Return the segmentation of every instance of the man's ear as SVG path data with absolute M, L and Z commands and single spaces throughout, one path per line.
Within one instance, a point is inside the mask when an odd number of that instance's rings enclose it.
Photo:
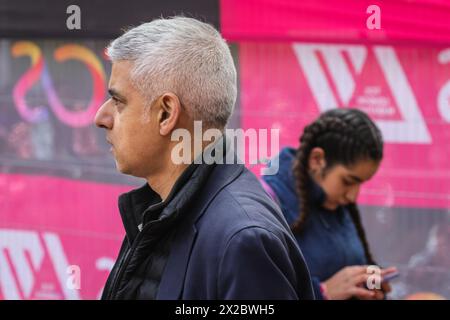
M 308 163 L 309 168 L 312 172 L 317 173 L 322 173 L 326 166 L 325 153 L 323 149 L 319 147 L 314 147 L 311 151 L 309 156 Z
M 175 94 L 169 92 L 163 94 L 159 99 L 159 103 L 160 107 L 157 116 L 158 123 L 159 127 L 159 131 L 162 136 L 165 136 L 171 133 L 174 129 L 179 121 L 181 114 L 181 103 L 179 99 Z

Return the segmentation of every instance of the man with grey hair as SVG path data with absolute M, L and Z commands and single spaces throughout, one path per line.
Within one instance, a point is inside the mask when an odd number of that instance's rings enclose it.
M 179 163 L 172 160 L 172 151 L 178 142 L 170 138 L 178 128 L 194 132 L 194 121 L 200 121 L 205 129 L 215 129 L 223 133 L 234 106 L 236 98 L 236 72 L 228 46 L 220 35 L 212 26 L 191 18 L 176 17 L 169 19 L 158 19 L 133 28 L 111 43 L 107 52 L 113 63 L 109 87 L 111 98 L 100 107 L 95 118 L 96 125 L 105 129 L 118 170 L 123 173 L 147 179 L 143 187 L 119 196 L 119 207 L 126 233 L 119 255 L 103 291 L 102 299 L 312 299 L 313 295 L 308 271 L 302 255 L 279 209 L 264 191 L 255 176 L 240 164 L 208 164 L 194 160 L 202 159 L 209 147 L 204 142 L 200 151 L 191 155 L 190 163 Z M 226 137 L 222 134 L 213 146 L 223 146 L 224 156 L 235 155 L 233 149 L 227 148 Z

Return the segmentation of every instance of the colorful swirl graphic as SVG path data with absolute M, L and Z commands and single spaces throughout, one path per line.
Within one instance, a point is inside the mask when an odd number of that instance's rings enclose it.
M 62 62 L 71 59 L 76 59 L 86 64 L 93 80 L 93 95 L 86 110 L 78 111 L 70 111 L 64 107 L 55 90 L 47 68 L 44 68 L 42 76 L 43 85 L 45 89 L 51 108 L 58 118 L 64 123 L 72 127 L 82 127 L 92 124 L 95 114 L 105 98 L 105 73 L 102 64 L 94 53 L 89 49 L 80 45 L 74 44 L 68 44 L 57 49 L 54 54 L 55 61 Z
M 80 61 L 86 65 L 90 73 L 93 80 L 93 95 L 87 107 L 82 110 L 70 110 L 65 107 L 59 98 L 56 91 L 47 66 L 42 55 L 41 51 L 37 45 L 29 41 L 21 41 L 14 44 L 11 49 L 13 57 L 28 56 L 31 58 L 31 67 L 20 79 L 15 86 L 13 90 L 13 98 L 17 109 L 20 115 L 28 122 L 35 123 L 47 119 L 49 115 L 48 110 L 41 106 L 37 107 L 31 107 L 26 104 L 26 92 L 37 82 L 41 79 L 50 107 L 60 121 L 72 127 L 84 127 L 92 124 L 96 112 L 103 102 L 105 95 L 105 74 L 104 69 L 100 61 L 95 54 L 89 49 L 83 46 L 75 44 L 68 44 L 58 48 L 54 53 L 54 57 L 57 62 L 62 62 L 72 59 Z
M 41 51 L 37 45 L 29 41 L 19 41 L 12 46 L 11 51 L 13 57 L 29 56 L 31 59 L 31 67 L 19 80 L 13 88 L 13 99 L 17 109 L 22 118 L 31 123 L 39 122 L 48 118 L 48 112 L 43 106 L 29 107 L 27 104 L 25 97 L 26 97 L 26 93 L 39 79 L 44 67 L 44 60 Z

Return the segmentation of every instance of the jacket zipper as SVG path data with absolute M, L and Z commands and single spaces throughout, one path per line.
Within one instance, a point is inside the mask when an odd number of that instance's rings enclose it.
M 118 268 L 116 275 L 113 280 L 112 283 L 110 293 L 108 299 L 113 299 L 114 295 L 115 295 L 118 288 L 117 288 L 120 283 L 121 278 L 126 268 L 128 261 L 132 255 L 132 254 L 136 249 L 141 239 L 143 234 L 152 226 L 154 225 L 156 221 L 151 221 L 146 224 L 146 225 L 142 227 L 137 227 L 140 231 L 136 237 L 132 245 L 127 251 Z
M 121 261 L 116 274 L 112 283 L 109 297 L 107 297 L 111 300 L 114 296 L 115 295 L 117 290 L 117 286 L 119 285 L 122 275 L 124 272 L 126 268 L 128 261 L 132 255 L 139 243 L 142 232 L 142 230 L 136 237 L 134 242 L 132 246 L 126 251 L 125 255 Z

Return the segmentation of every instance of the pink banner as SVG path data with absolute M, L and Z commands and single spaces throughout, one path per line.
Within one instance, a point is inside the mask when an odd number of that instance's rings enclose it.
M 416 43 L 420 42 L 446 44 L 450 43 L 450 2 L 446 0 L 408 0 L 386 1 L 358 0 L 324 1 L 308 0 L 221 0 L 221 31 L 228 40 L 235 41 L 247 41 L 251 40 L 268 41 L 310 41 L 333 42 L 375 42 Z M 374 14 L 378 15 L 380 23 L 380 29 L 371 29 L 367 27 L 367 20 Z
M 387 206 L 450 208 L 450 48 L 443 48 L 350 44 L 302 43 L 240 43 L 241 96 L 242 128 L 280 128 L 281 145 L 298 146 L 298 139 L 304 126 L 322 112 L 331 108 L 352 106 L 364 110 L 376 121 L 383 133 L 386 144 L 384 161 L 376 177 L 363 187 L 360 199 L 362 203 Z
M 2 219 L 0 219 L 0 299 L 97 299 L 100 295 L 110 270 L 116 258 L 124 233 L 117 206 L 117 198 L 120 193 L 130 190 L 130 187 L 78 181 L 52 177 L 0 174 L 0 206 L 2 210 Z

